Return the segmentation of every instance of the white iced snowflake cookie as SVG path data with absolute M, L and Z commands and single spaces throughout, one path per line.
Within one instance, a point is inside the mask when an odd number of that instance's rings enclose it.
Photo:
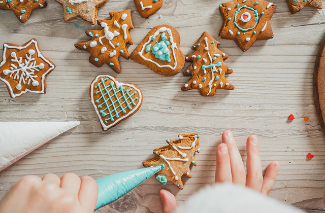
M 14 98 L 23 94 L 29 91 L 35 93 L 46 93 L 46 77 L 50 72 L 54 70 L 55 66 L 50 60 L 43 56 L 39 48 L 38 43 L 36 39 L 33 39 L 21 46 L 13 44 L 5 43 L 3 50 L 3 59 L 0 65 L 0 78 L 7 86 L 10 96 Z

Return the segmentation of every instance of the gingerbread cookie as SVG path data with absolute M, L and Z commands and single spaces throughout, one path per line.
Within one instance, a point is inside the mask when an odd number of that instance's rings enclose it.
M 321 127 L 324 134 L 325 134 L 325 38 L 324 38 L 318 53 L 317 56 L 314 70 L 313 83 L 313 93 L 316 111 L 317 116 L 318 114 L 319 123 Z
M 219 7 L 224 22 L 219 34 L 221 38 L 229 39 L 233 39 L 242 50 L 245 51 L 249 49 L 253 43 L 257 40 L 265 40 L 273 38 L 273 33 L 270 21 L 276 8 L 275 4 L 262 0 L 233 0 L 233 1 L 221 4 Z
M 194 154 L 200 150 L 199 135 L 195 133 L 190 134 L 185 134 L 179 135 L 179 140 L 167 140 L 168 146 L 163 147 L 153 150 L 153 153 L 157 155 L 157 156 L 149 160 L 143 162 L 143 166 L 146 167 L 158 166 L 164 163 L 165 168 L 157 173 L 156 174 L 156 180 L 160 182 L 165 185 L 167 182 L 167 180 L 175 184 L 178 188 L 183 189 L 183 183 L 181 179 L 182 176 L 185 175 L 190 178 L 192 177 L 189 166 L 192 164 L 196 167 L 197 163 L 195 160 Z
M 7 86 L 10 96 L 13 98 L 17 97 L 27 92 L 38 93 L 46 94 L 46 77 L 50 72 L 54 70 L 55 66 L 50 60 L 43 56 L 39 48 L 37 40 L 33 39 L 21 46 L 15 44 L 5 43 L 3 46 L 3 60 L 0 64 L 0 78 Z
M 94 107 L 103 129 L 105 131 L 115 126 L 124 120 L 130 117 L 140 109 L 142 103 L 143 97 L 142 93 L 139 87 L 134 84 L 128 83 L 121 83 L 113 77 L 108 75 L 101 75 L 96 77 L 91 84 L 90 89 L 90 93 L 91 101 Z
M 230 74 L 234 71 L 223 62 L 229 57 L 217 48 L 220 43 L 217 41 L 210 35 L 205 31 L 197 42 L 197 43 L 191 48 L 196 51 L 187 57 L 186 56 L 186 61 L 193 62 L 183 73 L 184 76 L 192 76 L 190 80 L 182 88 L 183 92 L 184 91 L 195 89 L 199 89 L 202 96 L 214 96 L 217 89 L 235 90 L 233 89 L 236 88 L 225 79 L 225 74 Z
M 298 12 L 304 8 L 305 6 L 314 7 L 312 8 L 322 9 L 322 0 L 287 0 L 288 5 L 291 13 L 294 14 Z
M 141 17 L 143 18 L 147 18 L 152 15 L 156 13 L 163 5 L 163 0 L 134 0 L 135 3 L 138 11 Z
M 152 70 L 160 75 L 169 76 L 175 75 L 181 71 L 184 66 L 185 62 L 185 57 L 180 48 L 180 36 L 178 32 L 174 27 L 167 25 L 161 25 L 153 28 L 144 39 L 131 54 L 130 58 L 136 62 L 145 65 Z
M 63 11 L 64 21 L 68 21 L 75 18 L 81 18 L 85 21 L 90 23 L 94 25 L 96 22 L 98 15 L 98 9 L 107 3 L 110 0 L 55 0 L 62 5 L 63 9 Z
M 111 12 L 110 14 L 112 18 L 111 20 L 98 20 L 98 23 L 102 28 L 98 30 L 92 30 L 86 31 L 86 34 L 93 38 L 90 41 L 77 43 L 75 45 L 76 48 L 89 52 L 91 55 L 89 58 L 90 63 L 94 64 L 95 66 L 100 67 L 105 63 L 117 73 L 121 73 L 121 69 L 119 61 L 119 56 L 123 56 L 125 59 L 129 59 L 129 53 L 126 44 L 134 44 L 129 30 L 134 28 L 132 24 L 131 11 L 129 10 L 119 12 Z
M 29 18 L 33 10 L 47 7 L 47 2 L 44 0 L 0 0 L 0 9 L 5 10 L 12 10 L 20 22 L 22 23 L 26 22 Z

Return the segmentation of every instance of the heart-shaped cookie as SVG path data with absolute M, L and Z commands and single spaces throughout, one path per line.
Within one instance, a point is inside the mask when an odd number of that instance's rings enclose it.
M 163 5 L 163 0 L 134 0 L 135 3 L 138 11 L 141 17 L 143 18 L 147 18 L 152 15 L 156 13 Z
M 90 93 L 91 101 L 94 107 L 103 129 L 105 131 L 115 126 L 124 120 L 130 117 L 140 109 L 142 103 L 143 97 L 141 90 L 134 84 L 128 83 L 121 83 L 113 77 L 108 75 L 100 75 L 95 78 L 91 84 L 90 89 Z

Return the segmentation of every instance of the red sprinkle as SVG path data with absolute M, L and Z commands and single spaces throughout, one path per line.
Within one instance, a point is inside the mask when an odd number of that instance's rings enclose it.
M 309 159 L 315 158 L 313 157 L 315 156 L 310 153 L 309 152 L 307 156 L 308 158 Z
M 291 121 L 295 119 L 294 115 L 293 114 L 290 114 L 289 118 L 288 116 L 288 120 L 292 120 Z

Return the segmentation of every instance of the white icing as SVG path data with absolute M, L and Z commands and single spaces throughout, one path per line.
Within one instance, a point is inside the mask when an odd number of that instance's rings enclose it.
M 91 97 L 91 101 L 99 118 L 101 117 L 101 115 L 98 109 L 98 108 L 94 102 L 94 96 L 93 98 L 94 92 L 94 85 L 98 80 L 100 78 L 108 78 L 114 82 L 117 87 L 119 87 L 116 85 L 122 86 L 120 85 L 125 86 L 123 85 L 130 87 L 136 91 L 139 96 L 139 101 L 137 105 L 130 111 L 130 113 L 120 117 L 113 122 L 112 124 L 108 125 L 105 123 L 104 123 L 102 119 L 99 119 L 103 128 L 105 131 L 118 123 L 122 120 L 123 120 L 130 114 L 132 114 L 137 111 L 140 106 L 141 106 L 142 98 L 142 94 L 140 90 L 132 84 L 130 84 L 118 82 L 112 77 L 108 75 L 100 75 L 96 77 L 96 79 L 92 82 L 91 87 L 91 91 L 90 93 Z
M 166 158 L 166 157 L 162 155 L 158 155 L 164 160 L 165 160 L 173 174 L 174 174 L 175 178 L 175 180 L 178 180 L 178 177 L 175 172 L 171 166 L 170 162 L 168 161 L 171 160 L 186 161 L 188 161 L 187 157 L 186 159 L 176 158 Z
M 199 84 L 199 88 L 202 88 L 202 84 Z
M 181 155 L 183 156 L 181 157 L 186 157 L 187 156 L 186 153 L 184 153 L 180 151 L 173 145 L 171 146 Z
M 223 82 L 221 80 L 220 83 L 221 89 L 223 86 Z
M 250 38 L 246 38 L 246 41 L 250 41 Z
M 222 72 L 222 69 L 221 68 L 218 69 L 221 75 Z
M 249 12 L 245 12 L 240 16 L 240 20 L 243 22 L 248 22 L 251 18 L 251 14 Z M 244 15 L 249 16 L 245 19 L 244 20 Z
M 214 54 L 215 57 L 220 57 L 220 54 Z
M 208 51 L 209 50 L 208 47 L 204 47 L 206 48 L 204 49 Z
M 195 65 L 194 67 L 195 71 L 197 67 Z
M 23 1 L 24 0 L 20 0 L 21 4 Z
M 267 9 L 273 5 L 273 3 L 271 2 L 267 5 Z
M 248 0 L 243 0 L 243 4 L 244 3 Z
M 105 53 L 107 51 L 107 47 L 102 47 L 101 49 L 101 53 Z
M 19 79 L 21 84 L 21 81 L 25 81 L 25 83 L 27 79 L 30 79 L 26 82 L 29 83 L 36 81 L 26 77 L 33 73 L 31 72 L 27 73 L 27 72 L 31 66 L 28 66 L 27 61 L 31 60 L 30 62 L 36 60 L 31 56 L 33 55 L 37 52 L 37 57 L 42 59 L 44 61 L 49 65 L 49 69 L 44 73 L 43 73 L 39 82 L 37 83 L 31 84 L 34 86 L 41 83 L 42 87 L 41 91 L 34 91 L 27 89 L 24 90 L 17 94 L 14 94 L 12 88 L 10 84 L 7 80 L 0 77 L 1 80 L 5 83 L 6 83 L 8 89 L 10 93 L 13 98 L 17 97 L 29 91 L 29 92 L 36 93 L 44 93 L 45 89 L 45 85 L 44 84 L 46 75 L 50 72 L 55 68 L 55 65 L 53 64 L 49 61 L 42 55 L 40 51 L 36 40 L 32 39 L 31 41 L 24 46 L 11 46 L 7 44 L 4 44 L 3 55 L 3 59 L 1 63 L 0 62 L 0 67 L 2 67 L 7 61 L 6 56 L 6 52 L 10 49 L 16 49 L 20 50 L 25 49 L 31 45 L 32 44 L 34 44 L 36 51 L 28 51 L 29 55 L 29 57 L 26 53 L 26 58 L 23 64 L 23 60 L 21 57 L 17 60 L 20 61 L 19 65 L 16 61 L 16 55 L 11 53 L 11 56 L 15 58 L 15 59 L 11 59 L 11 61 L 16 62 L 19 67 L 19 69 L 16 65 L 12 64 L 17 68 L 20 70 L 21 76 L 15 74 L 14 78 Z M 38 66 L 37 64 L 33 62 L 33 66 L 36 68 L 43 69 L 45 65 L 41 62 Z M 13 70 L 7 70 L 9 71 L 4 70 L 3 73 L 8 75 L 8 74 L 12 73 L 13 75 Z M 18 84 L 18 88 L 22 89 L 22 86 Z M 24 73 L 24 77 L 23 75 L 22 73 Z M 26 72 L 23 71 L 26 70 Z
M 94 47 L 97 46 L 97 41 L 91 41 L 90 43 L 90 47 Z
M 189 150 L 193 148 L 194 147 L 195 147 L 197 139 L 197 135 L 194 136 L 195 139 L 192 143 L 190 147 L 186 147 L 178 146 L 179 149 L 184 149 Z
M 216 86 L 216 84 L 213 85 Z
M 116 55 L 116 50 L 114 50 L 114 51 L 110 53 L 110 57 L 112 57 Z
M 0 4 L 4 3 L 2 2 L 4 1 L 0 1 Z
M 232 8 L 228 8 L 229 12 L 231 9 Z
M 120 27 L 119 23 L 115 20 L 114 21 L 114 25 L 118 27 L 119 29 Z
M 196 55 L 192 55 L 192 58 L 196 58 Z
M 188 87 L 188 84 L 185 84 L 185 87 Z
M 223 58 L 226 54 L 224 53 L 222 53 Z
M 127 35 L 127 29 L 128 25 L 127 24 L 123 24 L 122 27 L 122 28 L 124 32 L 124 39 L 126 40 L 128 36 Z
M 140 3 L 142 10 L 148 9 L 152 8 L 152 5 L 144 6 L 143 7 L 143 3 L 141 0 Z
M 233 33 L 229 28 L 229 32 L 232 36 L 233 34 Z
M 266 29 L 267 23 L 267 21 L 261 31 L 262 32 Z
M 104 30 L 105 36 L 103 36 L 99 38 L 99 42 L 103 45 L 102 40 L 101 42 L 102 38 L 106 38 L 109 42 L 110 45 L 114 48 L 116 47 L 112 44 L 111 40 L 115 37 L 119 35 L 120 35 L 120 33 L 116 31 L 113 32 L 113 34 L 110 30 L 109 32 L 109 28 L 107 24 L 108 23 L 103 22 L 99 23 L 102 25 L 100 26 L 104 28 Z
M 161 27 L 163 28 L 158 29 L 153 35 L 149 37 L 148 41 L 143 45 L 142 49 L 138 54 L 146 61 L 148 61 L 155 64 L 156 65 L 161 68 L 166 67 L 168 67 L 172 69 L 173 70 L 175 70 L 177 66 L 177 61 L 175 51 L 176 48 L 177 50 L 177 46 L 175 42 L 174 44 L 172 33 L 170 29 L 165 27 Z M 161 65 L 154 61 L 143 56 L 144 48 L 145 50 L 146 46 L 153 40 L 151 40 L 152 36 L 156 36 L 165 31 L 166 30 L 170 37 L 169 39 L 171 44 L 172 44 L 171 47 L 173 53 L 173 57 L 175 62 L 173 67 L 170 65 Z
M 230 84 L 228 83 L 224 84 L 228 86 Z
M 203 60 L 206 64 L 207 63 L 207 59 L 203 58 Z
M 196 84 L 198 82 L 194 81 L 193 80 L 193 84 Z
M 76 3 L 80 4 L 80 3 L 89 1 L 87 0 L 69 0 L 69 2 L 72 6 L 73 5 Z
M 122 21 L 123 20 L 125 20 L 126 19 L 128 15 L 125 13 L 121 16 Z
M 179 139 L 182 140 L 183 138 L 183 136 L 182 135 L 178 135 Z

